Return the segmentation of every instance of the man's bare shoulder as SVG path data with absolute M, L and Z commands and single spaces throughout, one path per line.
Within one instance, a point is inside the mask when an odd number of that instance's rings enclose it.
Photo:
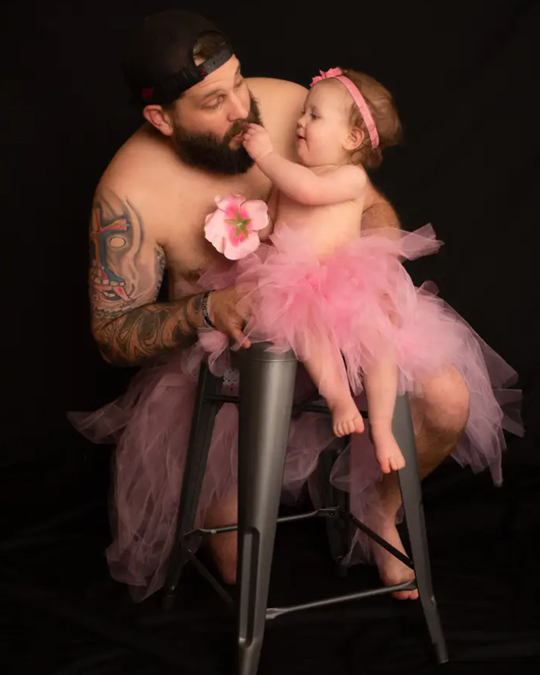
M 121 199 L 129 199 L 141 209 L 149 209 L 153 212 L 160 211 L 155 205 L 160 203 L 163 194 L 178 175 L 180 169 L 179 164 L 168 145 L 142 127 L 136 132 L 119 148 L 102 175 L 96 189 L 96 194 L 105 191 L 114 193 Z
M 296 128 L 298 119 L 301 115 L 308 90 L 298 84 L 289 81 L 270 78 L 247 78 L 249 88 L 259 103 L 264 124 L 276 145 L 276 149 L 290 159 L 296 161 Z
M 253 91 L 253 93 L 259 92 L 262 94 L 270 96 L 276 95 L 291 96 L 297 96 L 304 99 L 308 92 L 306 88 L 301 85 L 291 81 L 274 78 L 256 77 L 251 78 L 245 78 L 248 85 Z
M 299 84 L 290 81 L 271 78 L 247 78 L 246 80 L 251 91 L 261 106 L 263 115 L 272 114 L 274 110 L 284 109 L 296 115 L 302 109 L 308 90 Z
M 94 208 L 101 208 L 104 204 L 110 211 L 113 207 L 115 214 L 129 214 L 132 220 L 136 219 L 142 229 L 147 243 L 156 242 L 162 243 L 167 237 L 166 232 L 172 213 L 178 213 L 184 201 L 188 199 L 189 190 L 181 188 L 186 182 L 180 174 L 178 164 L 171 155 L 170 149 L 158 139 L 140 129 L 116 152 L 97 184 L 94 195 Z
M 142 127 L 131 136 L 118 150 L 106 168 L 100 180 L 100 185 L 121 187 L 131 187 L 141 189 L 157 173 L 161 173 L 161 167 L 165 170 L 170 152 L 159 140 L 151 137 Z

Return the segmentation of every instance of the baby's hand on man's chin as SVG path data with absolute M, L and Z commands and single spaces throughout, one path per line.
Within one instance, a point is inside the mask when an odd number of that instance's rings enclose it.
M 243 139 L 243 144 L 249 155 L 257 162 L 262 160 L 267 155 L 273 152 L 273 146 L 268 133 L 262 126 L 255 124 L 248 124 L 244 132 Z

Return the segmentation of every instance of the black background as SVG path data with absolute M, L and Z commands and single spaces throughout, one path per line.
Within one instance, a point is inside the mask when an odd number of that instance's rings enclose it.
M 106 450 L 90 446 L 71 429 L 64 415 L 69 410 L 93 409 L 121 394 L 133 370 L 115 370 L 102 362 L 89 336 L 87 289 L 87 226 L 92 197 L 97 181 L 118 147 L 137 127 L 140 120 L 129 108 L 119 62 L 120 48 L 133 21 L 149 12 L 176 7 L 191 8 L 205 14 L 233 38 L 246 75 L 285 78 L 307 85 L 316 71 L 339 65 L 364 70 L 382 81 L 394 94 L 406 133 L 403 145 L 389 154 L 372 180 L 393 202 L 407 231 L 431 221 L 445 245 L 439 255 L 410 266 L 415 280 L 434 279 L 445 299 L 518 371 L 525 394 L 524 414 L 528 431 L 524 441 L 511 440 L 505 463 L 506 487 L 496 492 L 485 478 L 443 466 L 426 483 L 430 541 L 442 541 L 442 532 L 458 538 L 441 553 L 434 575 L 449 598 L 447 557 L 461 536 L 459 528 L 466 525 L 471 542 L 503 518 L 516 538 L 499 542 L 509 580 L 531 560 L 527 544 L 540 540 L 539 521 L 534 515 L 540 486 L 538 481 L 540 298 L 538 275 L 539 226 L 540 130 L 538 110 L 540 63 L 540 2 L 528 0 L 411 0 L 407 2 L 275 3 L 222 2 L 188 3 L 113 0 L 24 2 L 3 5 L 1 52 L 2 212 L 2 286 L 3 384 L 0 461 L 7 528 L 11 531 L 30 524 L 47 509 L 66 509 L 83 497 L 105 499 L 107 479 Z M 452 569 L 454 583 L 463 589 L 457 568 L 481 577 L 459 594 L 465 614 L 494 570 L 481 558 L 473 571 L 461 557 Z M 520 604 L 500 616 L 528 617 L 522 630 L 538 629 L 538 621 Z M 73 579 L 77 580 L 82 555 L 75 550 L 67 554 Z M 485 541 L 481 548 L 494 565 L 496 556 Z M 337 672 L 347 672 L 362 661 L 359 657 Z M 460 627 L 464 617 L 452 606 L 455 613 L 454 627 Z M 27 662 L 27 672 L 49 673 L 47 665 L 33 670 Z M 24 554 L 36 580 L 42 577 Z M 487 656 L 492 673 L 498 658 Z M 468 498 L 476 510 L 466 517 Z M 478 673 L 479 662 L 473 659 L 470 671 Z M 497 623 L 489 634 L 508 628 Z M 304 636 L 306 651 L 314 639 Z M 62 575 L 51 575 L 56 588 Z M 299 664 L 307 656 L 298 648 Z M 513 637 L 494 642 L 509 645 Z M 507 583 L 494 576 L 495 586 Z

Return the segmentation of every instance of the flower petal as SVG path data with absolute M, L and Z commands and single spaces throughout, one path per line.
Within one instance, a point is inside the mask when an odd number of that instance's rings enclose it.
M 240 209 L 240 208 L 245 201 L 245 199 L 242 195 L 236 194 L 230 194 L 225 197 L 218 202 L 218 208 L 228 214 L 229 214 L 229 217 L 234 217 L 236 210 Z
M 269 221 L 267 204 L 262 200 L 249 200 L 245 202 L 243 206 L 246 211 L 248 216 L 251 220 L 250 226 L 255 231 L 263 229 L 267 226 Z
M 227 258 L 231 260 L 237 260 L 256 250 L 261 243 L 256 231 L 263 229 L 268 225 L 268 209 L 266 203 L 261 200 L 247 200 L 240 194 L 231 194 L 222 199 L 216 198 L 217 210 L 205 217 L 205 224 L 204 229 L 206 239 L 211 242 L 214 247 Z
M 256 233 L 252 233 L 246 240 L 234 246 L 229 240 L 225 244 L 225 248 L 224 252 L 225 257 L 231 260 L 238 260 L 248 255 L 257 249 L 260 244 L 260 239 Z
M 226 222 L 226 214 L 218 209 L 207 217 L 204 228 L 205 237 L 219 252 L 223 253 L 223 240 L 228 238 L 229 226 Z

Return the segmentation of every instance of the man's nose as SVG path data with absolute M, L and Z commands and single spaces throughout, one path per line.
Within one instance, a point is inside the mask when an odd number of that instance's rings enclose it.
M 246 119 L 249 115 L 249 110 L 242 102 L 238 96 L 232 95 L 230 98 L 230 108 L 229 117 L 230 121 L 235 121 L 241 119 Z

